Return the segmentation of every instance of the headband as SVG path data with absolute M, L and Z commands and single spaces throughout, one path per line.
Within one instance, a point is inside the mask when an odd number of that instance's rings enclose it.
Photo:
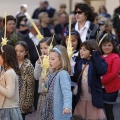
M 53 50 L 57 51 L 61 56 L 61 52 L 58 48 L 54 47 Z

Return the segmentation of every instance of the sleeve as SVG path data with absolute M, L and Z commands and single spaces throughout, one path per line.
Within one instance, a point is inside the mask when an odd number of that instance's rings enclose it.
M 27 75 L 26 79 L 27 83 L 27 91 L 26 89 L 27 93 L 26 96 L 25 105 L 28 105 L 29 106 L 33 104 L 34 98 L 33 100 L 34 96 L 34 92 L 35 82 L 33 73 L 34 71 L 32 64 L 31 66 L 28 66 L 26 72 L 27 70 Z
M 65 71 L 61 71 L 60 78 L 60 83 L 63 97 L 63 109 L 67 108 L 72 109 L 72 98 L 71 85 L 70 75 Z
M 93 51 L 92 56 L 93 62 L 94 64 L 98 75 L 100 76 L 104 75 L 107 71 L 107 64 L 103 58 L 101 58 L 100 53 L 99 51 Z
M 102 84 L 104 85 L 115 79 L 118 75 L 120 68 L 120 58 L 115 58 L 113 62 L 112 63 L 112 68 L 111 72 L 106 74 L 102 76 Z
M 41 75 L 42 69 L 41 64 L 38 64 L 37 60 L 36 62 L 34 72 L 34 77 L 36 80 L 40 80 L 39 79 Z
M 4 87 L 0 85 L 0 93 L 6 97 L 9 98 L 13 97 L 15 93 L 15 83 L 16 77 L 16 73 L 11 71 L 6 71 L 5 76 L 5 78 L 6 86 Z

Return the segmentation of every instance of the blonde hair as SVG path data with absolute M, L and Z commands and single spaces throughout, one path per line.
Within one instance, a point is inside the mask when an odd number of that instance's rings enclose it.
M 42 19 L 45 15 L 47 15 L 49 14 L 45 12 L 41 12 L 38 16 L 38 17 L 40 23 Z
M 61 59 L 62 65 L 61 67 L 60 70 L 64 70 L 68 71 L 69 74 L 71 74 L 71 68 L 69 59 L 66 48 L 65 47 L 61 45 L 58 45 L 54 47 L 57 48 L 60 52 L 60 53 L 54 49 L 51 49 L 50 52 L 56 52 L 59 56 L 60 61 Z

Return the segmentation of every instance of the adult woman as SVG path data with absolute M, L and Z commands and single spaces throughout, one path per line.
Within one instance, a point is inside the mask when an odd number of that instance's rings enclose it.
M 79 3 L 77 4 L 76 4 L 75 8 L 74 13 L 76 17 L 76 21 L 77 21 L 76 23 L 72 25 L 72 29 L 73 28 L 77 31 L 79 32 L 82 42 L 87 41 L 85 40 L 96 39 L 97 31 L 99 30 L 97 26 L 92 23 L 93 19 L 92 12 L 91 8 L 86 4 L 84 3 Z
M 54 35 L 54 30 L 52 25 L 49 24 L 49 18 L 48 13 L 44 12 L 41 12 L 39 15 L 39 20 L 41 27 L 41 32 L 42 32 L 44 37 L 51 37 L 52 35 L 53 33 Z

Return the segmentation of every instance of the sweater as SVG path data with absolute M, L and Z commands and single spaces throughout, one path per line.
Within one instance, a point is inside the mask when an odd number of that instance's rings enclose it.
M 38 93 L 42 93 L 44 90 L 42 86 L 42 79 L 41 75 L 42 69 L 41 64 L 38 64 L 37 60 L 35 64 L 34 74 L 34 78 L 37 80 L 39 80 L 39 84 Z
M 4 104 L 3 102 L 2 108 L 12 108 L 20 106 L 19 105 L 19 88 L 18 77 L 14 70 L 12 68 L 8 69 L 5 73 L 4 71 L 4 76 L 2 80 L 5 81 L 5 85 L 6 83 L 5 87 L 0 84 L 0 94 L 4 95 L 5 97 Z M 0 101 L 1 103 L 1 98 Z
M 54 113 L 54 120 L 70 120 L 70 119 L 72 116 L 72 114 L 63 114 L 63 112 L 64 108 L 68 108 L 72 110 L 72 97 L 71 86 L 71 82 L 70 77 L 67 71 L 63 70 L 59 72 L 58 71 L 54 85 L 54 100 L 53 102 L 54 106 L 53 104 L 54 109 L 53 107 Z M 48 80 L 46 83 L 47 86 L 48 82 Z
M 105 57 L 101 56 L 104 58 L 108 65 L 107 73 L 106 74 L 102 76 L 102 81 L 101 79 L 102 82 L 102 86 L 103 84 L 107 93 L 110 93 L 120 90 L 120 79 L 119 75 L 120 65 L 120 58 L 117 54 L 113 53 L 111 53 L 111 54 Z

